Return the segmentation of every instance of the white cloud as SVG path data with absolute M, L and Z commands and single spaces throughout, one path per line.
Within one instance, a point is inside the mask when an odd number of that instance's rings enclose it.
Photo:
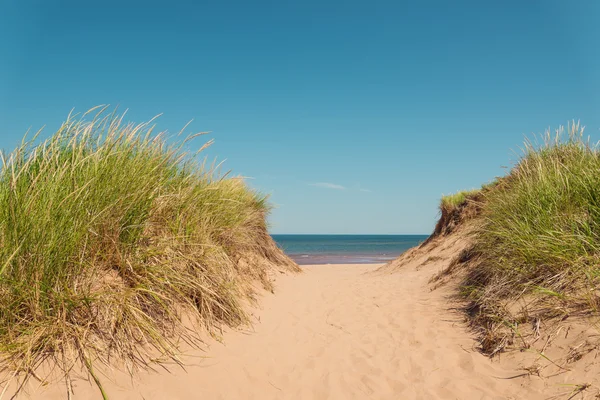
M 358 189 L 362 192 L 365 192 L 372 193 L 372 190 L 362 188 Z
M 339 190 L 344 190 L 346 189 L 344 186 L 336 184 L 324 182 L 319 182 L 315 183 L 308 184 L 311 186 L 319 187 L 323 188 Z

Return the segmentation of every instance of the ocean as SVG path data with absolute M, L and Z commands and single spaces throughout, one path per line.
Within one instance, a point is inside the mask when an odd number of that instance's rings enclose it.
M 394 259 L 408 249 L 422 243 L 429 235 L 289 235 L 273 234 L 273 238 L 277 243 L 293 260 L 302 265 L 315 264 L 339 264 L 384 263 Z

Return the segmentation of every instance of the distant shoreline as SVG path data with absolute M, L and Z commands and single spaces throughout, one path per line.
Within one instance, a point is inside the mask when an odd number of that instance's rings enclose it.
M 396 258 L 409 249 L 425 241 L 430 235 L 356 235 L 352 234 L 340 235 L 309 234 L 299 235 L 282 235 L 272 234 L 271 236 L 290 258 L 300 265 L 331 264 L 363 264 L 386 263 Z
M 360 253 L 355 254 L 348 254 L 344 255 L 336 254 L 286 254 L 299 265 L 305 266 L 343 264 L 373 264 L 386 263 L 395 259 L 403 253 L 377 256 L 368 255 Z

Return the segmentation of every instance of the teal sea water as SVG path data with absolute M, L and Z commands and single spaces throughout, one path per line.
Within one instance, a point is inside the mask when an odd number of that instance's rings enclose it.
M 299 264 L 304 265 L 313 264 L 382 263 L 392 260 L 410 248 L 415 246 L 427 239 L 428 235 L 272 235 L 277 244 L 293 259 Z

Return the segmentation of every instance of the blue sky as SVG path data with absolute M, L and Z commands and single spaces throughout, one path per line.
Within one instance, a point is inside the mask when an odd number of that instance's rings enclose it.
M 600 23 L 600 1 L 411 1 L 254 1 L 166 2 L 110 0 L 100 2 L 0 0 L 0 148 L 13 149 L 30 126 L 35 130 L 46 124 L 45 134 L 50 135 L 73 107 L 80 112 L 99 104 L 112 104 L 129 110 L 129 119 L 140 122 L 162 112 L 157 128 L 176 132 L 193 118 L 189 132 L 209 130 L 215 142 L 206 155 L 225 161 L 225 168 L 250 178 L 251 185 L 269 194 L 276 207 L 270 221 L 274 233 L 429 233 L 435 223 L 440 195 L 477 186 L 505 172 L 526 136 L 579 118 L 593 139 L 600 140 Z

